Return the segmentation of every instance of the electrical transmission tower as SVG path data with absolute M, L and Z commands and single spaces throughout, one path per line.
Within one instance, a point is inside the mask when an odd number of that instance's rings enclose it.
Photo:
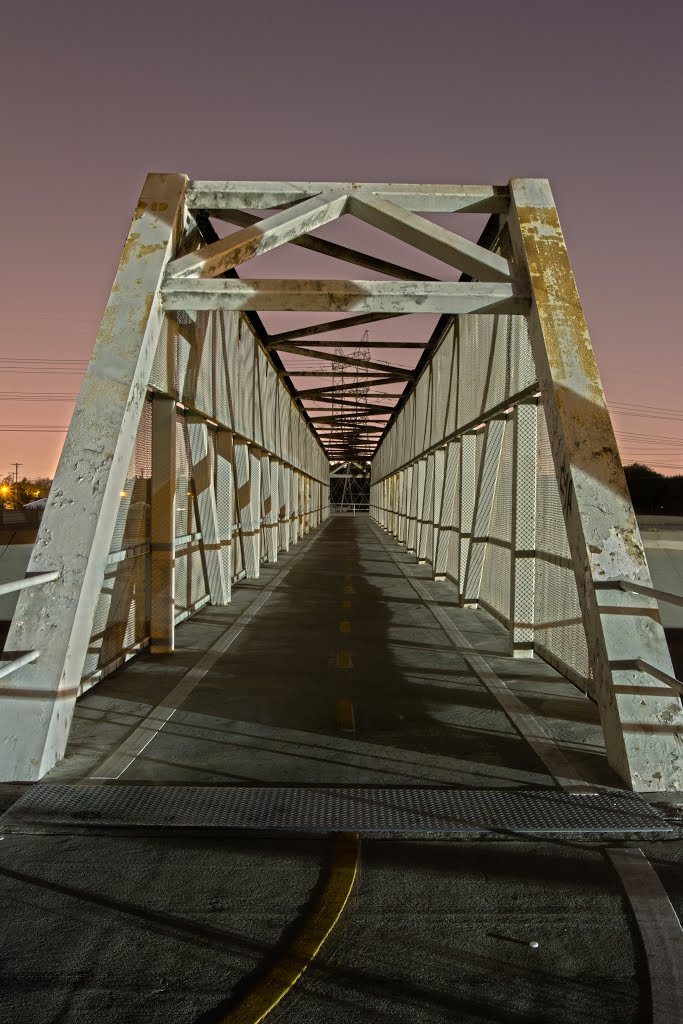
M 365 331 L 358 345 L 351 353 L 351 358 L 360 362 L 357 366 L 338 358 L 345 354 L 340 346 L 335 347 L 332 363 L 333 385 L 339 389 L 332 392 L 337 397 L 333 407 L 334 422 L 338 433 L 339 449 L 341 464 L 332 477 L 337 477 L 336 496 L 342 510 L 352 508 L 357 504 L 369 502 L 369 493 L 366 478 L 368 414 L 367 410 L 369 389 L 367 369 L 363 366 L 370 360 L 369 332 Z

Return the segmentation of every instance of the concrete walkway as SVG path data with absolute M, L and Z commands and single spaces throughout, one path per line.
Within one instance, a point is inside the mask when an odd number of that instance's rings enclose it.
M 275 566 L 264 566 L 261 579 L 237 585 L 230 607 L 205 609 L 178 629 L 179 652 L 168 658 L 139 657 L 79 700 L 67 756 L 42 784 L 78 780 L 192 784 L 367 784 L 555 788 L 558 763 L 591 786 L 618 784 L 608 769 L 594 704 L 541 662 L 506 658 L 504 630 L 486 614 L 457 608 L 452 584 L 429 582 L 428 573 L 367 519 L 339 517 L 314 533 Z M 651 1019 L 652 996 L 643 941 L 604 843 L 569 837 L 543 841 L 515 836 L 456 841 L 362 840 L 359 878 L 352 901 L 321 953 L 269 1019 L 295 1024 L 376 1024 L 380 1022 L 504 1024 L 637 1024 Z M 332 840 L 176 833 L 126 835 L 92 834 L 6 834 L 0 840 L 0 1014 L 4 1020 L 37 1024 L 218 1023 L 236 1009 L 282 955 L 319 896 L 333 853 Z M 675 912 L 683 912 L 682 844 L 676 833 L 669 842 L 637 838 Z M 440 623 L 403 572 L 423 583 L 445 617 Z M 488 685 L 471 667 L 468 643 L 486 663 Z M 677 982 L 663 959 L 668 989 Z M 207 658 L 211 644 L 231 645 Z
M 90 776 L 159 782 L 364 785 L 553 786 L 556 780 L 499 701 L 474 672 L 402 572 L 401 565 L 423 583 L 461 635 L 524 706 L 527 734 L 536 733 L 538 720 L 572 767 L 574 776 L 592 785 L 620 786 L 607 764 L 596 706 L 544 662 L 506 657 L 507 631 L 486 613 L 457 607 L 457 589 L 449 582 L 431 583 L 428 572 L 366 517 L 338 516 L 277 564 L 262 566 L 262 578 L 237 585 L 230 607 L 206 609 L 178 628 L 178 654 L 167 657 L 142 656 L 86 694 L 78 703 L 66 758 L 45 780 L 72 781 Z M 209 647 L 245 613 L 289 565 L 291 569 L 227 649 L 189 690 L 174 694 L 183 677 Z M 163 708 L 177 707 L 168 721 Z

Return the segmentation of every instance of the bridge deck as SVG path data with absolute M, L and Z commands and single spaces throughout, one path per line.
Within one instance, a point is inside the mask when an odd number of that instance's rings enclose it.
M 107 794 L 97 778 L 144 783 L 148 805 L 158 782 L 186 787 L 310 784 L 493 787 L 516 799 L 515 786 L 542 798 L 561 776 L 566 788 L 612 784 L 594 704 L 542 662 L 507 658 L 504 630 L 485 613 L 457 608 L 451 583 L 431 583 L 426 570 L 366 518 L 335 517 L 257 579 L 237 586 L 230 607 L 206 609 L 178 629 L 179 653 L 169 658 L 140 657 L 80 699 L 66 759 L 27 796 L 50 800 L 51 783 L 91 780 L 90 803 Z M 365 838 L 355 846 L 360 868 L 351 900 L 324 948 L 270 1018 L 288 1022 L 463 1021 L 480 1024 L 517 1020 L 579 1024 L 586 1020 L 638 1024 L 663 1002 L 673 1010 L 663 1021 L 680 1020 L 681 889 L 682 835 L 636 837 L 652 865 L 630 844 L 595 837 L 511 835 L 499 834 L 457 841 Z M 85 828 L 22 827 L 21 798 L 2 822 L 0 849 L 1 940 L 12 953 L 4 969 L 0 1007 L 7 1019 L 72 1024 L 85 1020 L 197 1023 L 261 1019 L 252 1010 L 276 998 L 297 956 L 309 961 L 326 900 L 336 914 L 344 852 L 337 838 L 283 835 L 111 829 L 94 820 Z M 639 907 L 634 918 L 625 896 Z
M 178 653 L 161 657 L 141 656 L 83 696 L 78 703 L 66 758 L 46 779 L 63 782 L 92 777 L 172 783 L 382 785 L 438 785 L 479 787 L 552 787 L 561 775 L 565 784 L 620 786 L 607 765 L 596 706 L 543 661 L 513 659 L 506 654 L 506 630 L 485 612 L 456 607 L 457 591 L 452 582 L 431 582 L 429 572 L 365 516 L 336 516 L 274 565 L 263 564 L 261 577 L 236 586 L 231 606 L 207 608 L 177 628 Z M 438 604 L 443 620 L 438 622 L 425 594 Z M 418 594 L 405 572 L 425 588 Z M 205 652 L 230 642 L 225 651 Z

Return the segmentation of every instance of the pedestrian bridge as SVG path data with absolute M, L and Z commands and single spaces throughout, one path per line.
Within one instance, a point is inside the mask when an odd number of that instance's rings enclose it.
M 0 778 L 7 782 L 109 780 L 249 786 L 412 787 L 657 791 L 681 789 L 683 720 L 680 694 L 552 195 L 546 181 L 513 179 L 506 187 L 287 182 L 192 182 L 182 175 L 151 174 L 141 194 L 61 458 L 0 663 Z M 350 262 L 366 270 L 363 280 L 273 276 L 286 256 L 297 271 L 316 258 L 328 272 Z M 391 245 L 378 256 L 346 245 L 352 226 Z M 353 497 L 330 515 L 330 471 L 335 479 L 353 478 Z M 389 332 L 359 349 L 359 327 Z M 254 259 L 264 275 L 247 279 L 236 270 Z M 486 219 L 476 243 L 464 221 Z

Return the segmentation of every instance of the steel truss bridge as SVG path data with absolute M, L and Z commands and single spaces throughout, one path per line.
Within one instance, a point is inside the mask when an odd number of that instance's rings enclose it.
M 546 180 L 514 179 L 504 186 L 419 185 L 297 182 L 190 181 L 182 174 L 150 174 L 138 202 L 32 555 L 0 664 L 0 777 L 7 782 L 40 780 L 63 758 L 77 699 L 138 652 L 173 653 L 179 624 L 205 607 L 228 605 L 238 582 L 252 579 L 330 517 L 330 466 L 371 464 L 370 517 L 427 568 L 429 579 L 455 585 L 461 608 L 485 610 L 505 631 L 509 656 L 543 659 L 596 703 L 610 765 L 628 788 L 639 791 L 681 789 L 683 712 L 639 533 L 553 198 Z M 366 271 L 362 279 L 247 277 L 237 271 L 284 245 Z M 402 256 L 385 259 L 325 238 L 343 216 L 383 234 Z M 411 250 L 443 268 L 439 277 L 409 268 Z M 469 239 L 465 223 L 472 213 L 488 218 L 477 243 Z M 369 356 L 342 355 L 369 329 Z M 345 383 L 334 383 L 333 364 L 354 368 Z

